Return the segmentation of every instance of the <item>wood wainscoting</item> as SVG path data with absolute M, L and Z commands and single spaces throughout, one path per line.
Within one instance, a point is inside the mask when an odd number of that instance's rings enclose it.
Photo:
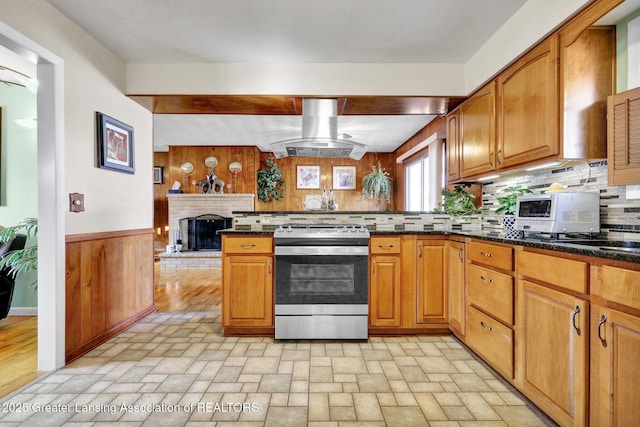
M 153 249 L 154 229 L 138 229 L 111 232 L 71 235 L 66 236 L 66 339 L 65 358 L 68 363 L 86 353 L 132 325 L 155 310 L 154 299 L 154 254 Z

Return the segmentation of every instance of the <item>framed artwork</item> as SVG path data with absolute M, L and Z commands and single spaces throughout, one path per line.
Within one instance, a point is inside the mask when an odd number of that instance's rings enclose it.
M 320 189 L 320 166 L 318 165 L 309 166 L 303 165 L 297 165 L 297 189 Z
M 356 190 L 356 166 L 333 166 L 333 190 Z
M 163 167 L 161 166 L 154 166 L 153 169 L 153 180 L 154 184 L 163 184 Z
M 97 123 L 98 167 L 111 170 L 133 174 L 135 173 L 134 156 L 135 158 L 134 145 L 134 133 L 132 127 L 121 122 L 104 114 L 96 112 Z

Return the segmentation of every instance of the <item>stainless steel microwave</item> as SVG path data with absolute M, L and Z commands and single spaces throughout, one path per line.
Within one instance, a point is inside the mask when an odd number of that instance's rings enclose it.
M 599 203 L 600 195 L 596 192 L 552 192 L 541 195 L 524 195 L 518 198 L 516 213 L 515 229 L 529 232 L 552 233 L 600 233 L 600 214 Z

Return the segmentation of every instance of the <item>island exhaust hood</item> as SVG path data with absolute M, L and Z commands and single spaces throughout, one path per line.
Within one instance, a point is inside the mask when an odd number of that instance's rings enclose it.
M 345 158 L 360 160 L 366 152 L 367 145 L 343 138 L 338 138 L 337 125 L 337 99 L 324 99 L 304 98 L 302 109 L 302 137 L 280 141 L 270 144 L 270 148 L 273 152 L 276 158 L 291 157 Z

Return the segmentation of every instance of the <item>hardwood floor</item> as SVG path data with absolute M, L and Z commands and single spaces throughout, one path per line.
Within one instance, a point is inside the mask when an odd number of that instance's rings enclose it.
M 0 399 L 38 377 L 42 372 L 37 372 L 37 317 L 10 316 L 0 321 Z
M 157 262 L 155 268 L 155 302 L 157 311 L 163 312 L 170 311 L 220 311 L 222 283 L 221 269 L 160 269 Z
M 155 303 L 158 311 L 220 311 L 222 282 L 221 269 L 181 269 L 161 270 L 156 262 L 154 275 L 155 289 Z M 37 317 L 10 316 L 0 321 L 0 399 L 35 379 L 43 373 L 37 371 Z

